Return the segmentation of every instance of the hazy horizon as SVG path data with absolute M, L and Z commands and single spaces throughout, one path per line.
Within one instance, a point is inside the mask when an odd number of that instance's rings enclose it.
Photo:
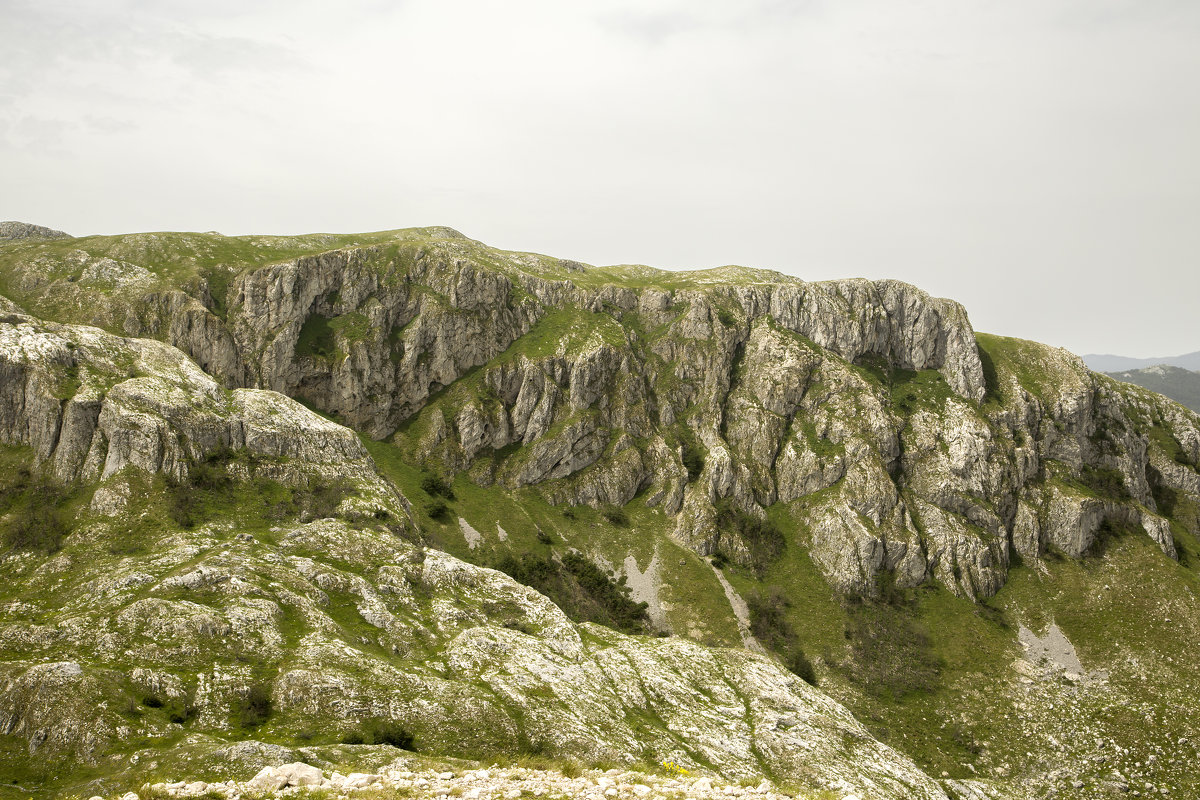
M 878 2 L 580 2 L 350 2 L 334 8 L 319 3 L 31 2 L 4 0 L 5 25 L 0 31 L 0 148 L 10 189 L 0 201 L 0 216 L 85 235 L 157 230 L 217 230 L 228 235 L 347 232 L 446 224 L 497 248 L 542 252 L 596 264 L 643 263 L 666 269 L 698 269 L 734 263 L 820 280 L 845 277 L 896 278 L 963 303 L 978 330 L 1038 340 L 1084 354 L 1162 357 L 1200 350 L 1194 302 L 1200 294 L 1200 96 L 1200 4 L 1166 0 L 968 4 L 934 0 L 910 7 Z

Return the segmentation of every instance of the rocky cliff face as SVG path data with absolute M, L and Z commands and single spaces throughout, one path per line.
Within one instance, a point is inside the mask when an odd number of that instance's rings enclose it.
M 352 479 L 363 492 L 363 502 L 374 501 L 390 513 L 400 511 L 404 501 L 377 476 L 369 456 L 353 433 L 314 414 L 293 401 L 271 392 L 246 389 L 224 390 L 177 349 L 152 340 L 117 338 L 97 329 L 48 323 L 18 314 L 0 318 L 0 443 L 29 447 L 43 468 L 61 482 L 100 482 L 121 474 L 127 467 L 185 482 L 194 468 L 215 453 L 240 450 L 261 461 L 262 474 L 299 485 L 315 476 Z M 96 494 L 93 503 L 110 511 L 123 500 L 110 489 Z
M 621 506 L 640 496 L 676 517 L 676 538 L 697 550 L 752 563 L 757 546 L 730 519 L 766 520 L 765 509 L 781 503 L 798 512 L 806 544 L 828 579 L 844 591 L 872 595 L 882 579 L 907 587 L 935 579 L 967 596 L 992 596 L 1003 584 L 1012 555 L 1036 559 L 1048 546 L 1079 556 L 1105 524 L 1139 525 L 1173 556 L 1169 521 L 1157 512 L 1155 489 L 1189 492 L 1198 454 L 1196 418 L 1092 374 L 1073 355 L 994 337 L 979 344 L 961 307 L 898 282 L 853 280 L 811 284 L 771 273 L 733 268 L 678 276 L 640 268 L 597 270 L 547 257 L 498 252 L 443 228 L 281 261 L 172 289 L 131 261 L 108 269 L 111 287 L 132 302 L 121 310 L 101 304 L 94 321 L 175 344 L 228 386 L 258 386 L 301 398 L 374 438 L 392 437 L 411 455 L 450 475 L 466 471 L 481 485 L 537 486 L 551 503 Z M 80 250 L 71 269 L 14 272 L 27 297 L 49 306 L 71 296 L 106 257 Z M 1184 473 L 1152 467 L 1156 447 L 1179 448 Z M 698 476 L 683 465 L 688 452 L 705 463 Z M 1112 484 L 1120 497 L 1097 497 L 1097 487 Z
M 186 724 L 191 737 L 254 733 L 293 737 L 315 726 L 349 736 L 371 719 L 404 724 L 425 749 L 453 754 L 523 750 L 631 764 L 668 758 L 688 767 L 713 769 L 731 780 L 776 776 L 811 786 L 835 785 L 881 797 L 945 798 L 942 788 L 899 753 L 875 740 L 845 709 L 759 653 L 706 648 L 687 640 L 634 638 L 595 625 L 575 625 L 548 599 L 506 576 L 407 541 L 405 498 L 379 476 L 355 434 L 268 390 L 224 390 L 181 353 L 168 345 L 10 315 L 0 320 L 0 444 L 26 448 L 45 471 L 80 488 L 85 496 L 63 549 L 48 558 L 33 552 L 8 553 L 0 566 L 6 584 L 20 588 L 5 606 L 0 631 L 0 731 L 25 741 L 32 756 L 50 763 L 64 756 L 95 764 L 125 742 L 167 743 Z M 196 481 L 213 453 L 231 450 L 254 457 L 224 466 L 234 477 L 302 485 L 335 475 L 350 487 L 330 519 L 256 524 L 254 515 L 220 514 L 198 525 L 163 523 L 150 480 Z
M 48 228 L 17 221 L 0 221 L 0 241 L 15 241 L 29 239 L 56 239 L 71 238 L 66 233 Z
M 1026 726 L 1025 699 L 1040 692 L 1072 708 L 1077 760 L 1088 768 L 1135 720 L 1105 728 L 1109 708 L 1190 708 L 1180 653 L 1141 641 L 1146 619 L 1176 619 L 1171 636 L 1190 643 L 1200 498 L 1200 419 L 1157 395 L 1091 373 L 1073 355 L 1032 343 L 974 333 L 961 307 L 895 281 L 810 283 L 741 267 L 679 274 L 639 267 L 593 268 L 548 257 L 495 251 L 445 228 L 344 236 L 234 238 L 195 234 L 11 240 L 0 253 L 0 475 L 25 476 L 0 489 L 5 531 L 31 507 L 19 498 L 55 497 L 69 532 L 52 555 L 17 549 L 0 560 L 0 729 L 39 759 L 68 754 L 100 768 L 144 739 L 149 760 L 170 740 L 215 753 L 233 738 L 292 743 L 369 735 L 366 724 L 397 723 L 435 753 L 546 752 L 589 760 L 671 759 L 732 778 L 767 775 L 874 797 L 988 793 L 995 787 L 967 782 L 977 763 L 1011 785 L 1080 789 L 1026 739 L 1054 729 L 1054 718 Z M 645 639 L 570 620 L 543 596 L 500 573 L 429 548 L 427 537 L 480 564 L 536 556 L 519 567 L 552 571 L 574 549 L 652 604 L 654 625 L 691 638 Z M 1082 688 L 1057 672 L 1028 687 L 1006 683 L 1018 626 L 1046 628 L 1040 608 L 1054 606 L 1062 624 L 1091 603 L 1109 604 L 1125 639 L 1112 645 L 1104 627 L 1076 620 L 1083 664 L 1103 664 Z M 919 739 L 941 737 L 956 780 L 937 783 L 778 663 L 805 674 L 800 639 L 826 689 L 865 713 L 877 733 L 886 712 L 914 712 L 886 743 L 920 751 Z M 1151 776 L 1170 750 L 1147 731 L 1114 756 L 1128 774 Z M 959 641 L 934 652 L 922 619 L 953 623 L 994 659 L 978 665 Z M 454 510 L 440 504 L 437 476 L 461 493 Z M 1143 579 L 1172 586 L 1170 598 L 1139 594 Z M 917 598 L 901 609 L 857 598 L 895 597 Z M 944 705 L 914 703 L 920 691 L 948 693 Z M 290 395 L 364 434 L 364 438 L 283 396 Z M 702 647 L 697 641 L 747 644 L 747 652 Z M 996 728 L 1018 744 L 988 750 Z M 875 691 L 896 693 L 893 707 L 872 698 Z M 1086 773 L 1099 787 L 1126 780 Z M 1168 769 L 1167 785 L 1191 785 Z

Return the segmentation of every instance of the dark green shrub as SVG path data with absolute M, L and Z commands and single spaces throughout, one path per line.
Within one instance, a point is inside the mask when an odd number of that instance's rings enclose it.
M 751 632 L 759 642 L 779 655 L 787 669 L 814 687 L 817 681 L 814 668 L 801 649 L 798 638 L 787 617 L 786 611 L 790 606 L 790 602 L 778 587 L 771 587 L 765 592 L 754 592 L 745 597 L 749 611 Z
M 629 524 L 629 519 L 627 513 L 621 508 L 611 508 L 603 511 L 602 516 L 611 524 L 617 527 L 627 527 Z
M 977 345 L 977 351 L 982 368 L 985 385 L 985 396 L 990 400 L 1001 400 L 1001 387 L 994 361 L 991 356 L 984 348 Z M 1018 442 L 1018 447 L 1022 444 Z
M 786 544 L 782 531 L 770 520 L 761 520 L 748 514 L 724 506 L 718 512 L 716 522 L 718 530 L 718 543 L 717 552 L 727 559 L 734 560 L 722 545 L 731 536 L 739 537 L 749 553 L 748 566 L 761 578 L 767 569 L 784 551 Z
M 228 472 L 228 464 L 233 460 L 233 452 L 227 449 L 223 449 L 209 454 L 203 461 L 194 463 L 189 466 L 189 480 L 192 486 L 203 491 L 223 491 L 229 488 L 233 482 Z
M 391 720 L 382 719 L 370 720 L 365 727 L 364 736 L 364 744 L 383 744 L 410 751 L 414 750 L 414 735 L 398 723 Z
M 47 553 L 53 553 L 60 549 L 68 529 L 60 511 L 54 506 L 35 503 L 25 507 L 10 520 L 6 534 L 6 543 L 12 548 L 24 550 L 35 550 Z
M 450 484 L 438 476 L 428 475 L 421 480 L 421 490 L 432 497 L 441 497 L 447 500 L 454 501 L 456 497 Z
M 167 706 L 167 711 L 168 719 L 171 723 L 182 725 L 187 723 L 196 717 L 198 712 L 196 708 L 185 700 L 173 700 Z
M 438 500 L 431 503 L 426 506 L 426 511 L 430 518 L 436 521 L 443 523 L 449 522 L 451 518 L 450 509 L 448 505 L 442 501 Z
M 1092 555 L 1103 555 L 1116 540 L 1132 533 L 1136 530 L 1141 531 L 1140 525 L 1135 529 L 1130 527 L 1127 523 L 1106 518 L 1101 523 L 1096 530 L 1093 540 L 1086 551 Z
M 357 729 L 346 733 L 341 740 L 346 744 L 387 745 L 414 752 L 415 736 L 400 724 L 389 719 L 375 718 L 367 720 Z
M 726 327 L 731 327 L 735 324 L 736 319 L 730 311 L 722 308 L 717 310 L 717 317 L 719 322 Z
M 539 528 L 536 531 L 536 538 L 539 543 L 547 545 L 552 545 L 555 540 L 553 536 Z
M 306 489 L 294 490 L 292 494 L 295 502 L 306 515 L 313 519 L 322 519 L 334 516 L 340 504 L 351 491 L 349 485 L 342 481 L 329 484 L 319 480 L 314 482 Z
M 342 736 L 342 745 L 390 745 L 394 747 L 399 747 L 403 750 L 417 750 L 414 746 L 415 739 L 412 733 L 400 723 L 380 718 L 376 718 L 364 722 L 360 728 L 353 730 Z
M 784 656 L 784 667 L 811 686 L 817 686 L 817 678 L 814 667 L 802 651 L 798 649 Z
M 11 516 L 3 526 L 3 542 L 10 549 L 40 551 L 49 554 L 59 550 L 69 528 L 62 508 L 70 498 L 65 487 L 47 477 L 33 474 L 28 470 L 21 470 L 15 481 L 0 492 L 0 515 L 11 510 Z
M 146 697 L 142 701 L 143 705 L 149 708 L 162 708 L 165 704 L 162 698 L 161 698 L 156 695 L 151 695 Z
M 588 559 L 577 553 L 569 553 L 562 558 L 561 564 L 551 559 L 529 553 L 522 554 L 519 558 L 507 553 L 496 562 L 496 568 L 518 581 L 537 590 L 551 599 L 574 620 L 600 623 L 629 633 L 645 632 L 649 621 L 647 603 L 634 601 L 629 597 L 629 589 L 613 580 Z
M 204 516 L 201 499 L 196 489 L 189 484 L 167 479 L 166 501 L 168 516 L 179 526 L 185 528 L 191 528 L 203 521 Z
M 558 577 L 559 569 L 553 560 L 530 553 L 524 553 L 518 558 L 507 552 L 500 559 L 496 568 L 521 583 L 537 590 L 553 599 L 554 588 L 551 583 Z
M 692 442 L 685 442 L 682 447 L 682 451 L 681 455 L 682 463 L 687 472 L 689 483 L 695 481 L 703 471 L 705 464 L 705 456 L 703 451 L 699 446 Z
M 1081 481 L 1089 490 L 1102 497 L 1117 500 L 1126 500 L 1131 498 L 1120 471 L 1109 468 L 1099 468 L 1086 465 L 1082 469 Z
M 1167 517 L 1173 517 L 1176 511 L 1178 502 L 1179 494 L 1174 488 L 1155 482 L 1152 486 L 1152 495 L 1156 506 L 1160 514 Z
M 562 562 L 563 568 L 570 573 L 588 595 L 590 599 L 601 607 L 607 616 L 612 626 L 622 630 L 638 630 L 648 621 L 648 604 L 644 602 L 635 602 L 629 596 L 629 588 L 616 583 L 593 563 L 578 553 L 572 552 L 563 557 Z
M 245 696 L 235 703 L 234 714 L 236 724 L 245 729 L 257 728 L 267 721 L 273 711 L 269 687 L 261 683 L 255 683 L 250 686 Z

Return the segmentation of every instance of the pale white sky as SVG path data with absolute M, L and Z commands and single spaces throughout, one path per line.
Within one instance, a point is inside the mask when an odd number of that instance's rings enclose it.
M 777 269 L 812 280 L 845 276 L 896 277 L 965 303 L 976 328 L 1093 352 L 1155 357 L 1200 349 L 1200 4 L 1191 0 L 729 0 L 471 0 L 313 2 L 0 0 L 0 219 L 19 219 L 82 234 L 161 230 L 219 230 L 227 234 L 370 230 L 443 223 L 494 246 L 539 251 L 599 264 L 634 262 L 669 268 L 695 268 L 734 263 Z

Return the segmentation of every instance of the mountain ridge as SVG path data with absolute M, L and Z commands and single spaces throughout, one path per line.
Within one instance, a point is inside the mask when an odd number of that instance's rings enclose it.
M 0 389 L 11 393 L 0 434 L 29 472 L 80 480 L 89 508 L 112 509 L 113 523 L 87 517 L 95 531 L 63 538 L 68 558 L 31 552 L 2 563 L 19 616 L 0 705 L 30 748 L 41 731 L 14 695 L 60 677 L 30 662 L 54 656 L 46 621 L 59 619 L 32 588 L 60 572 L 83 586 L 102 586 L 75 565 L 95 540 L 119 555 L 128 546 L 122 581 L 144 572 L 165 631 L 240 630 L 233 638 L 278 637 L 290 645 L 257 655 L 216 648 L 211 661 L 127 683 L 202 710 L 179 730 L 215 742 L 251 736 L 290 743 L 315 719 L 346 729 L 345 712 L 322 701 L 328 688 L 349 706 L 411 726 L 429 726 L 410 706 L 382 701 L 427 673 L 404 653 L 426 652 L 392 617 L 418 583 L 376 575 L 371 553 L 389 553 L 407 576 L 415 560 L 521 595 L 554 629 L 454 583 L 434 579 L 413 602 L 445 608 L 460 653 L 445 664 L 490 686 L 488 728 L 515 738 L 489 746 L 593 758 L 607 735 L 559 736 L 602 706 L 629 709 L 622 729 L 662 757 L 663 708 L 598 702 L 590 712 L 570 712 L 544 669 L 529 671 L 513 644 L 526 643 L 552 664 L 579 624 L 580 640 L 602 656 L 636 664 L 697 719 L 688 742 L 674 742 L 671 759 L 697 769 L 744 770 L 746 775 L 795 770 L 791 748 L 833 741 L 815 728 L 754 755 L 709 739 L 725 728 L 699 694 L 663 674 L 663 660 L 770 665 L 789 697 L 816 698 L 797 674 L 871 724 L 849 738 L 874 760 L 825 749 L 808 785 L 846 779 L 865 796 L 966 791 L 928 777 L 946 771 L 952 781 L 983 780 L 970 792 L 1113 791 L 1133 775 L 1174 787 L 1192 786 L 1187 775 L 1156 754 L 1182 734 L 1164 710 L 1192 703 L 1179 689 L 1199 679 L 1175 658 L 1200 632 L 1180 628 L 1177 641 L 1145 640 L 1145 616 L 1192 619 L 1200 499 L 1200 418 L 1150 392 L 1092 373 L 1077 357 L 1033 342 L 975 333 L 963 309 L 898 281 L 763 282 L 768 273 L 744 269 L 688 274 L 591 267 L 553 257 L 498 251 L 443 228 L 309 237 L 143 234 L 0 244 Z M 311 459 L 265 432 L 272 418 L 314 421 L 281 398 L 294 397 L 359 432 L 344 452 L 373 466 L 296 481 Z M 589 616 L 624 582 L 672 646 L 618 635 L 559 608 Z M 1024 657 L 1017 631 L 1055 626 L 1077 646 L 1087 674 L 1070 678 Z M 118 642 L 124 613 L 80 608 L 71 619 L 86 620 Z M 177 354 L 92 368 L 105 350 Z M 750 663 L 687 643 L 740 649 L 758 640 L 767 654 Z M 256 617 L 243 629 L 247 598 L 305 611 Z M 84 674 L 130 675 L 130 665 L 80 657 Z M 1125 719 L 1117 726 L 1103 709 L 1135 704 L 1157 727 Z M 257 696 L 268 713 L 257 728 L 236 722 Z M 175 735 L 155 711 L 137 713 L 155 735 Z M 1096 742 L 1121 742 L 1112 777 Z M 196 659 L 194 631 L 166 650 Z M 441 642 L 439 614 L 411 624 Z M 734 742 L 759 742 L 757 710 Z M 141 546 L 120 527 L 153 522 Z M 353 676 L 368 668 L 391 677 L 379 687 Z M 392 503 L 355 501 L 393 487 Z M 313 658 L 345 648 L 326 670 Z M 1083 597 L 1109 610 L 1100 625 Z M 467 720 L 446 725 L 458 737 L 472 730 Z M 211 415 L 184 398 L 199 390 Z
M 1147 388 L 1172 399 L 1193 411 L 1200 412 L 1200 373 L 1193 371 L 1167 365 L 1157 365 L 1140 369 L 1106 373 L 1111 377 Z
M 1157 358 L 1134 358 L 1116 355 L 1098 354 L 1090 354 L 1081 356 L 1088 367 L 1098 372 L 1110 373 L 1141 369 L 1157 365 L 1168 365 L 1194 371 L 1200 370 L 1200 350 L 1176 356 Z

